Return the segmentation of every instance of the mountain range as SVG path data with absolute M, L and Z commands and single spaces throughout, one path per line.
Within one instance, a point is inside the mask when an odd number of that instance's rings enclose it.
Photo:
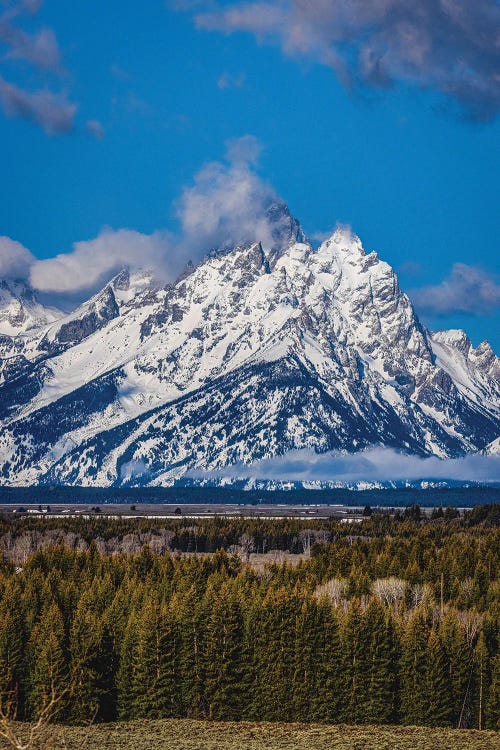
M 169 484 L 192 472 L 210 472 L 239 462 L 246 464 L 299 449 L 353 453 L 378 445 L 420 456 L 458 457 L 473 453 L 498 453 L 500 429 L 500 363 L 486 340 L 475 348 L 463 330 L 431 332 L 421 324 L 393 269 L 374 252 L 366 253 L 358 237 L 342 227 L 316 249 L 284 205 L 276 203 L 268 211 L 273 244 L 243 243 L 211 250 L 197 266 L 189 265 L 175 282 L 163 285 L 147 270 L 123 269 L 96 294 L 69 314 L 40 304 L 34 291 L 24 281 L 0 281 L 0 485 L 67 484 L 90 486 Z

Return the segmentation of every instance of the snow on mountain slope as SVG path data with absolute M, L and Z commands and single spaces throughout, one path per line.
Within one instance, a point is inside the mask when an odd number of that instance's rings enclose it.
M 421 455 L 454 456 L 483 449 L 500 434 L 499 362 L 486 342 L 474 349 L 463 332 L 428 333 L 420 324 L 392 269 L 374 253 L 366 254 L 358 238 L 341 229 L 315 251 L 284 206 L 276 205 L 269 212 L 275 223 L 273 248 L 254 244 L 213 251 L 196 267 L 189 268 L 175 283 L 159 289 L 149 274 L 124 271 L 77 311 L 31 334 L 0 337 L 0 470 L 4 483 L 55 482 L 102 485 L 169 481 L 191 468 L 210 469 L 277 455 L 294 448 L 355 451 L 378 443 Z

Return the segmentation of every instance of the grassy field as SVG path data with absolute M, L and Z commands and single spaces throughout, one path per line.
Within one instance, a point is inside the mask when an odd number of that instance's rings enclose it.
M 93 726 L 89 729 L 56 727 L 51 730 L 51 737 L 43 740 L 39 747 L 54 750 L 166 750 L 500 750 L 500 733 L 414 727 L 335 726 L 295 724 L 249 723 L 215 723 L 184 720 L 164 720 Z M 10 747 L 0 741 L 0 749 Z

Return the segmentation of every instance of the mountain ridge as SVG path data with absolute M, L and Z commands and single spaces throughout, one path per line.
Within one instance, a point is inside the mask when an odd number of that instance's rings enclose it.
M 0 481 L 6 484 L 26 483 L 118 485 L 122 483 L 171 483 L 190 470 L 212 470 L 236 463 L 277 456 L 294 449 L 358 451 L 378 444 L 422 456 L 456 457 L 493 448 L 500 433 L 500 362 L 486 341 L 474 348 L 464 331 L 430 332 L 420 323 L 392 268 L 374 253 L 366 253 L 358 237 L 341 227 L 315 250 L 286 208 L 277 203 L 268 214 L 274 228 L 270 247 L 254 242 L 213 250 L 166 287 L 156 282 L 151 274 L 124 269 L 89 300 L 72 313 L 13 335 L 2 334 L 0 311 Z

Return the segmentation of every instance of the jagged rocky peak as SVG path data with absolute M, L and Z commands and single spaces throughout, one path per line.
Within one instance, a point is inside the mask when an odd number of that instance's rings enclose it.
M 271 238 L 269 242 L 270 246 L 265 248 L 270 269 L 273 269 L 277 261 L 284 251 L 297 243 L 310 244 L 298 220 L 292 216 L 287 205 L 283 202 L 277 200 L 268 207 L 265 214 L 267 222 L 269 223 Z
M 447 330 L 441 330 L 434 333 L 433 337 L 435 341 L 449 347 L 452 347 L 459 351 L 465 356 L 467 356 L 472 346 L 470 339 L 464 331 L 460 329 L 451 329 Z
M 432 354 L 426 333 L 421 325 L 409 299 L 400 289 L 396 274 L 389 264 L 380 260 L 376 252 L 366 252 L 359 237 L 352 233 L 351 228 L 339 226 L 331 237 L 321 244 L 317 251 L 311 258 L 311 268 L 320 279 L 325 279 L 325 285 L 330 286 L 333 292 L 333 299 L 340 316 L 339 329 L 350 332 L 348 338 L 359 346 L 367 355 L 376 351 L 386 354 L 389 347 L 396 347 L 393 354 L 403 365 L 405 357 L 412 355 L 431 361 Z M 392 357 L 387 356 L 388 363 Z
M 14 336 L 32 329 L 46 325 L 62 317 L 63 313 L 55 308 L 43 305 L 38 299 L 34 290 L 22 280 L 0 280 L 0 334 Z
M 119 309 L 132 307 L 136 307 L 142 303 L 145 297 L 155 294 L 162 285 L 162 281 L 157 276 L 153 270 L 148 268 L 132 268 L 125 266 L 118 273 L 108 284 L 113 293 L 115 301 Z
M 148 272 L 123 268 L 102 290 L 75 311 L 32 335 L 0 336 L 0 474 L 7 483 L 22 482 L 120 484 L 135 461 L 148 468 L 138 481 L 161 483 L 192 468 L 203 470 L 279 455 L 296 448 L 354 451 L 373 445 L 385 445 L 421 455 L 454 456 L 495 447 L 500 430 L 498 361 L 486 341 L 474 349 L 464 332 L 427 332 L 420 324 L 408 297 L 401 290 L 394 270 L 373 252 L 366 252 L 358 236 L 341 226 L 316 251 L 283 203 L 271 205 L 253 241 L 208 252 L 204 259 L 164 287 Z
M 493 380 L 497 382 L 500 377 L 500 361 L 492 349 L 488 341 L 484 340 L 475 348 L 467 334 L 462 329 L 452 329 L 448 330 L 442 330 L 432 334 L 433 342 L 445 347 L 463 358 L 469 365 L 489 373 Z

